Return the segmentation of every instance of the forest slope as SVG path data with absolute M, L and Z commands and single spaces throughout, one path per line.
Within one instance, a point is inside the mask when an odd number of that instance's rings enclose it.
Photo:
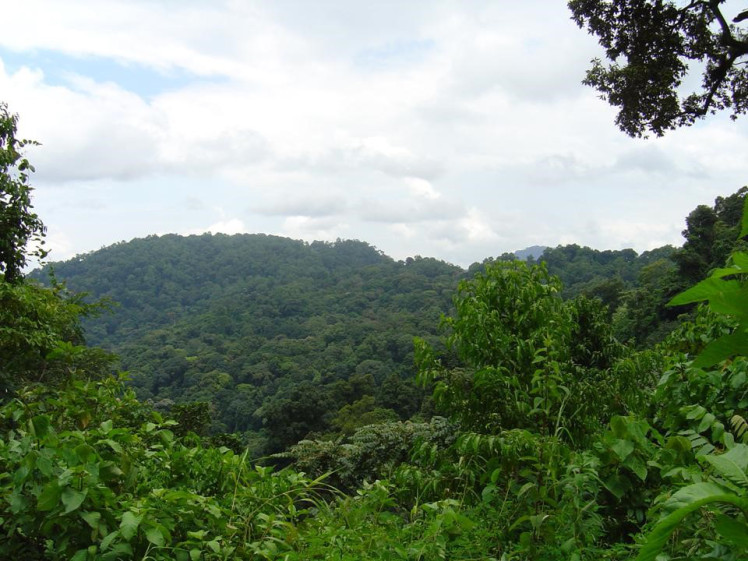
M 472 265 L 467 271 L 437 259 L 417 257 L 397 262 L 365 242 L 351 240 L 310 243 L 269 235 L 206 235 L 194 236 L 164 235 L 124 242 L 47 267 L 72 290 L 115 302 L 112 312 L 85 320 L 87 342 L 119 354 L 121 368 L 129 372 L 139 398 L 153 401 L 160 410 L 168 410 L 176 403 L 204 402 L 211 406 L 212 432 L 246 432 L 267 451 L 278 451 L 311 434 L 348 434 L 361 424 L 430 414 L 430 406 L 414 383 L 413 338 L 436 341 L 442 314 L 452 313 L 452 298 L 459 280 L 473 277 L 495 259 Z M 582 295 L 599 299 L 606 305 L 615 337 L 644 346 L 660 339 L 676 325 L 682 311 L 665 307 L 668 299 L 725 258 L 732 247 L 745 189 L 717 201 L 714 207 L 700 206 L 687 217 L 686 244 L 678 250 L 669 246 L 638 254 L 633 249 L 601 251 L 575 245 L 546 248 L 539 260 L 561 279 L 565 299 Z M 515 259 L 513 254 L 503 254 L 498 261 Z M 46 270 L 35 274 L 44 279 Z

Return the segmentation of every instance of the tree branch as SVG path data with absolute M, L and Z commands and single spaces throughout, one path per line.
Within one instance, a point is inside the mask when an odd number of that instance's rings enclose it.
M 733 66 L 735 59 L 729 55 L 724 55 L 721 59 L 715 71 L 716 75 L 715 79 L 711 87 L 700 108 L 693 112 L 682 112 L 682 116 L 690 114 L 699 117 L 706 115 L 714 102 L 714 98 L 727 77 L 729 69 Z
M 720 26 L 721 30 L 722 39 L 725 46 L 731 49 L 736 49 L 743 54 L 748 53 L 748 44 L 744 41 L 738 40 L 733 34 L 730 25 L 727 21 L 719 8 L 720 0 L 709 0 L 708 6 Z

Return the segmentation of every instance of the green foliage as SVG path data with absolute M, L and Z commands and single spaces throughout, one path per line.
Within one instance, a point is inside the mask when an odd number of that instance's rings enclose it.
M 184 436 L 191 432 L 199 436 L 206 436 L 211 419 L 211 408 L 209 403 L 205 402 L 190 402 L 192 403 L 177 404 L 173 406 L 170 412 L 171 416 L 178 422 L 177 427 L 174 432 L 178 436 Z
M 743 190 L 689 216 L 686 244 L 671 261 L 672 247 L 637 255 L 631 250 L 604 253 L 572 245 L 545 251 L 546 265 L 492 259 L 465 272 L 435 260 L 418 258 L 396 263 L 361 241 L 306 244 L 267 236 L 163 237 L 123 244 L 61 265 L 87 289 L 122 300 L 122 315 L 89 323 L 96 337 L 125 351 L 136 383 L 102 376 L 108 356 L 83 346 L 80 316 L 95 309 L 57 283 L 48 289 L 6 275 L 0 285 L 0 373 L 8 391 L 0 408 L 0 557 L 26 559 L 173 559 L 184 561 L 228 559 L 589 560 L 712 558 L 739 560 L 748 555 L 748 383 L 748 361 L 744 355 L 747 254 L 736 251 L 725 268 L 722 258 L 736 247 L 726 237 L 748 234 L 748 212 L 738 233 L 737 209 L 746 194 Z M 617 342 L 614 332 L 642 344 L 674 325 L 677 313 L 662 306 L 679 282 L 709 269 L 713 275 L 672 302 L 709 302 L 656 347 L 635 352 Z M 414 353 L 422 380 L 453 420 L 405 421 L 431 414 L 411 378 Z M 271 460 L 294 465 L 278 472 L 249 462 L 250 450 L 280 451 Z M 448 296 L 460 276 L 453 314 L 441 322 L 448 331 L 443 344 L 435 337 L 436 318 L 449 309 Z M 565 291 L 553 268 L 572 281 Z M 83 273 L 94 262 L 98 281 Z M 242 436 L 221 431 L 250 429 Z M 413 354 L 411 338 L 422 335 Z
M 272 454 L 304 438 L 330 437 L 395 413 L 402 420 L 431 412 L 431 404 L 414 382 L 412 337 L 419 336 L 438 349 L 437 318 L 450 311 L 450 296 L 465 271 L 432 259 L 416 258 L 396 263 L 362 242 L 306 243 L 268 236 L 163 236 L 123 243 L 54 266 L 72 288 L 120 302 L 115 314 L 84 319 L 88 341 L 118 352 L 122 369 L 130 371 L 138 396 L 166 410 L 174 403 L 207 402 L 213 413 L 208 433 L 241 433 L 254 442 L 253 449 Z M 567 362 L 546 356 L 541 363 L 548 372 L 554 359 L 562 367 L 563 389 L 555 388 L 557 402 L 568 391 L 564 411 L 580 419 L 588 417 L 584 410 L 602 406 L 596 421 L 605 424 L 612 414 L 626 414 L 641 406 L 643 389 L 637 393 L 636 370 L 642 360 L 631 360 L 627 368 L 619 368 L 611 336 L 643 346 L 658 340 L 679 323 L 680 312 L 664 305 L 684 281 L 668 247 L 637 255 L 633 250 L 599 251 L 572 245 L 547 249 L 541 259 L 563 282 L 556 295 L 569 300 L 582 296 L 602 302 L 607 318 L 592 304 L 563 304 L 561 315 L 572 316 L 546 333 L 554 342 L 557 333 L 567 341 L 547 348 L 577 348 Z M 691 231 L 692 250 L 721 256 L 725 227 L 735 220 L 734 207 L 740 193 L 715 201 L 716 235 L 702 229 Z M 590 399 L 601 385 L 626 397 L 601 403 Z M 563 329 L 579 323 L 578 305 L 589 318 L 582 337 Z M 463 364 L 444 363 L 458 381 L 461 365 L 468 380 L 475 374 Z M 625 376 L 608 376 L 604 385 L 595 370 L 607 370 L 610 365 Z M 607 358 L 608 367 L 589 363 L 592 353 Z M 519 346 L 539 352 L 545 342 L 536 340 Z M 355 403 L 368 418 L 353 420 L 351 410 Z M 500 339 L 511 342 L 514 326 L 507 324 Z M 480 273 L 481 265 L 474 265 L 467 276 Z M 551 413 L 544 398 L 543 415 Z M 494 378 L 486 367 L 486 379 Z
M 22 156 L 23 148 L 36 142 L 16 139 L 18 117 L 8 112 L 7 104 L 0 102 L 0 273 L 4 273 L 4 282 L 16 283 L 22 279 L 22 271 L 27 262 L 27 256 L 42 258 L 48 253 L 43 249 L 45 228 L 38 216 L 32 212 L 31 197 L 32 188 L 28 184 L 30 173 L 34 171 L 28 160 Z
M 303 440 L 294 445 L 286 452 L 277 454 L 276 457 L 291 459 L 295 468 L 314 477 L 330 474 L 329 481 L 341 490 L 354 491 L 365 480 L 371 481 L 377 478 L 389 478 L 396 467 L 408 460 L 415 445 L 431 447 L 435 449 L 444 448 L 455 440 L 455 427 L 440 417 L 434 417 L 427 423 L 397 422 L 383 422 L 362 427 L 355 431 L 350 437 L 336 441 L 324 440 Z
M 375 404 L 375 397 L 367 395 L 359 400 L 351 404 L 343 406 L 332 421 L 331 425 L 337 429 L 343 435 L 350 435 L 354 433 L 356 429 L 367 425 L 398 421 L 399 417 L 396 412 L 390 409 L 378 408 Z
M 274 473 L 268 468 L 252 468 L 243 457 L 225 448 L 204 448 L 197 443 L 182 442 L 173 435 L 174 422 L 165 422 L 142 406 L 120 382 L 110 379 L 99 382 L 72 381 L 57 390 L 41 388 L 24 392 L 0 409 L 3 437 L 0 443 L 0 527 L 0 555 L 9 558 L 38 559 L 209 559 L 250 558 L 273 559 L 294 548 L 293 525 L 319 502 L 320 483 L 291 472 Z
M 11 283 L 0 280 L 0 391 L 7 392 L 30 382 L 58 383 L 77 370 L 84 370 L 91 376 L 100 376 L 108 370 L 113 360 L 112 356 L 100 350 L 83 347 L 83 335 L 80 320 L 82 315 L 95 313 L 100 306 L 83 303 L 81 297 L 69 293 L 63 285 L 56 284 L 51 288 L 45 288 L 32 282 Z
M 633 341 L 638 347 L 645 347 L 662 339 L 676 324 L 677 315 L 665 307 L 667 300 L 689 282 L 682 280 L 674 262 L 675 248 L 666 246 L 638 254 L 632 249 L 601 251 L 573 244 L 546 249 L 538 261 L 546 263 L 548 270 L 563 282 L 562 297 L 567 300 L 582 296 L 600 300 L 611 316 L 615 336 L 621 341 Z
M 669 305 L 678 305 L 707 301 L 710 310 L 734 321 L 735 326 L 731 333 L 722 335 L 709 343 L 701 352 L 695 362 L 696 366 L 707 367 L 715 364 L 736 354 L 743 355 L 748 354 L 748 299 L 748 283 L 745 278 L 748 271 L 748 253 L 738 252 L 731 256 L 729 266 L 715 270 L 710 277 L 672 299 Z
M 570 0 L 569 5 L 576 23 L 597 37 L 605 52 L 608 63 L 595 59 L 584 82 L 598 90 L 610 104 L 619 108 L 616 124 L 630 136 L 640 136 L 649 130 L 660 136 L 668 130 L 693 123 L 699 118 L 718 110 L 729 109 L 733 118 L 748 111 L 748 99 L 745 94 L 746 74 L 742 66 L 748 53 L 748 41 L 744 28 L 729 24 L 720 7 L 725 1 L 692 2 L 625 0 Z M 702 74 L 701 87 L 683 98 L 681 85 L 694 68 L 700 69 Z
M 446 345 L 456 356 L 460 364 L 457 368 L 447 369 L 435 358 L 429 345 L 422 341 L 417 343 L 417 359 L 423 384 L 436 383 L 434 395 L 437 404 L 461 422 L 466 429 L 495 431 L 502 427 L 521 427 L 538 422 L 530 413 L 533 409 L 534 397 L 550 397 L 548 393 L 541 395 L 544 386 L 555 398 L 562 399 L 553 365 L 566 358 L 564 344 L 568 339 L 568 324 L 563 317 L 564 307 L 559 295 L 560 285 L 558 279 L 549 275 L 545 266 L 529 266 L 520 262 L 498 262 L 487 266 L 484 273 L 478 273 L 473 280 L 460 282 L 455 300 L 456 316 L 444 318 L 443 322 L 450 331 Z M 550 371 L 543 372 L 542 363 L 549 363 Z
M 674 253 L 673 258 L 678 267 L 679 280 L 678 292 L 702 280 L 713 270 L 724 266 L 731 253 L 736 250 L 746 249 L 739 235 L 741 226 L 741 216 L 748 187 L 744 187 L 728 197 L 717 197 L 713 207 L 700 205 L 686 217 L 686 229 L 682 232 L 686 241 L 683 246 Z
M 654 561 L 666 547 L 668 540 L 677 527 L 683 523 L 684 519 L 694 512 L 709 512 L 709 517 L 714 519 L 714 528 L 719 540 L 710 547 L 712 556 L 718 555 L 722 558 L 731 559 L 743 558 L 748 552 L 748 445 L 738 444 L 724 454 L 703 456 L 703 461 L 712 468 L 711 480 L 692 484 L 677 491 L 663 503 L 661 517 L 649 535 L 645 544 L 637 557 L 637 561 Z M 715 507 L 721 505 L 728 505 L 728 512 L 737 510 L 737 516 L 730 516 Z
M 743 340 L 748 322 L 746 316 L 745 271 L 748 266 L 748 254 L 734 252 L 727 267 L 714 270 L 709 278 L 673 298 L 671 306 L 707 301 L 712 315 L 702 314 L 706 321 L 711 321 L 711 329 L 701 331 L 701 347 L 696 347 L 695 360 L 689 363 L 678 362 L 664 374 L 660 382 L 658 401 L 664 404 L 660 417 L 663 425 L 685 442 L 680 448 L 690 448 L 701 463 L 703 470 L 691 470 L 690 484 L 672 493 L 664 492 L 665 499 L 657 509 L 661 516 L 648 535 L 637 559 L 642 561 L 655 559 L 665 551 L 673 556 L 687 550 L 690 555 L 736 559 L 744 557 L 748 548 L 748 447 L 742 443 L 735 444 L 735 436 L 742 440 L 744 433 L 744 413 L 748 403 L 748 394 L 745 388 L 747 363 Z M 690 526 L 683 532 L 694 537 L 668 543 L 673 532 L 684 525 Z M 739 238 L 748 234 L 748 228 L 742 227 Z M 698 511 L 703 515 L 695 519 L 689 515 Z M 744 225 L 748 212 L 748 204 L 744 212 Z M 719 362 L 723 367 L 709 370 Z
M 397 263 L 363 242 L 308 243 L 264 235 L 178 237 L 169 235 L 124 243 L 53 266 L 72 289 L 89 292 L 94 298 L 107 297 L 120 303 L 113 314 L 85 320 L 87 341 L 118 352 L 122 369 L 129 371 L 138 396 L 155 404 L 209 402 L 214 413 L 209 432 L 248 432 L 267 441 L 264 453 L 275 453 L 306 437 L 340 431 L 331 424 L 340 409 L 371 395 L 375 400 L 372 409 L 393 410 L 402 421 L 419 412 L 425 393 L 414 385 L 413 336 L 435 337 L 439 316 L 450 309 L 450 297 L 462 269 L 433 259 L 417 258 Z
M 563 303 L 559 295 L 561 285 L 557 278 L 550 275 L 544 265 L 529 265 L 519 262 L 499 262 L 489 265 L 473 279 L 460 284 L 455 300 L 456 316 L 442 320 L 450 330 L 446 345 L 456 356 L 456 366 L 448 368 L 435 354 L 431 346 L 422 341 L 417 342 L 417 357 L 422 382 L 435 384 L 434 397 L 438 405 L 460 422 L 465 429 L 489 433 L 512 428 L 532 428 L 546 435 L 563 433 L 573 439 L 581 439 L 591 424 L 603 422 L 616 412 L 626 412 L 629 405 L 620 398 L 636 398 L 636 393 L 643 391 L 641 373 L 620 377 L 613 376 L 613 366 L 623 354 L 623 349 L 612 337 L 606 313 L 598 301 L 582 298 Z

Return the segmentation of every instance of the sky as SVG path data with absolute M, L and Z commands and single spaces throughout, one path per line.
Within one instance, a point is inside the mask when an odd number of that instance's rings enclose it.
M 213 0 L 26 0 L 3 5 L 4 26 L 0 38 L 0 97 L 19 118 L 19 135 L 42 143 L 26 152 L 37 172 L 32 177 L 35 209 L 47 226 L 51 260 L 62 260 L 121 241 L 155 234 L 264 233 L 306 240 L 359 239 L 398 259 L 421 254 L 463 266 L 532 245 L 580 244 L 599 249 L 633 248 L 639 252 L 666 244 L 680 245 L 688 212 L 748 185 L 748 119 L 733 121 L 722 114 L 659 138 L 631 139 L 614 126 L 615 111 L 581 82 L 592 58 L 603 54 L 595 39 L 575 26 L 563 0 L 495 2 L 464 0 L 357 1 L 351 0 Z

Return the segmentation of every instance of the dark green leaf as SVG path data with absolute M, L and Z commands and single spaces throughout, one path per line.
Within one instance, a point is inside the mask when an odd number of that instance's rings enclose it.
M 65 508 L 64 513 L 66 514 L 75 510 L 81 506 L 87 495 L 87 491 L 79 491 L 67 486 L 62 492 L 61 498 Z
M 60 503 L 61 495 L 61 490 L 56 480 L 53 480 L 46 484 L 38 498 L 37 505 L 37 509 L 40 511 L 48 511 L 53 509 Z
M 98 512 L 82 512 L 81 516 L 92 529 L 98 529 L 99 524 L 101 519 L 101 514 Z
M 719 515 L 715 522 L 715 528 L 718 534 L 733 544 L 743 548 L 748 548 L 748 525 L 743 521 L 737 520 L 725 515 Z

